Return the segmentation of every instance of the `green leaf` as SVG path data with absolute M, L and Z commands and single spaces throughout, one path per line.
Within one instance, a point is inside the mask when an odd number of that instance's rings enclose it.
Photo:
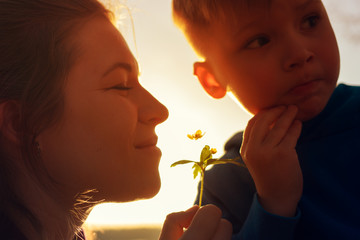
M 190 163 L 194 163 L 196 161 L 185 160 L 181 160 L 176 162 L 175 162 L 169 167 L 173 167 L 179 165 Z
M 205 145 L 205 146 L 202 150 L 200 157 L 200 162 L 203 163 L 207 163 L 205 162 L 209 159 L 211 159 L 212 155 L 210 149 L 211 148 L 207 145 Z
M 212 159 L 210 160 L 214 160 L 216 161 L 212 161 L 210 164 L 208 160 L 208 165 L 212 164 L 211 165 L 223 164 L 227 164 L 229 163 L 237 165 L 242 167 L 246 167 L 246 165 L 237 161 L 233 159 Z
M 199 167 L 199 163 L 195 162 L 192 168 L 194 169 L 193 174 L 195 180 L 196 178 L 198 175 L 198 174 L 202 172 L 202 170 L 200 166 Z
M 220 159 L 209 159 L 206 161 L 207 165 L 211 165 L 215 163 L 214 162 L 218 161 Z

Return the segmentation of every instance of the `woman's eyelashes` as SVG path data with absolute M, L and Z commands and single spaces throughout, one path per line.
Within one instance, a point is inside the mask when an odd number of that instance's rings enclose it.
M 116 85 L 110 88 L 111 89 L 120 90 L 124 91 L 132 89 L 132 88 L 126 85 Z
M 132 88 L 132 87 L 126 84 L 118 84 L 111 86 L 104 89 L 106 91 L 116 91 L 120 93 L 120 95 L 127 95 L 127 94 Z

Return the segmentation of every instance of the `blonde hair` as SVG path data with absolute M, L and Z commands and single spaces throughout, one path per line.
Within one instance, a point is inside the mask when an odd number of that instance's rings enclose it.
M 183 32 L 194 49 L 201 57 L 206 48 L 204 41 L 201 37 L 204 32 L 208 31 L 210 25 L 215 22 L 222 24 L 236 23 L 236 18 L 239 14 L 239 10 L 245 10 L 260 4 L 270 4 L 272 0 L 173 0 L 172 5 L 172 15 L 174 23 Z

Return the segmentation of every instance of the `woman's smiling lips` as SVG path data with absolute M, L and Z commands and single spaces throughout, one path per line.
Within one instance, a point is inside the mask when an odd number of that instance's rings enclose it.
M 144 154 L 148 157 L 153 156 L 150 158 L 154 159 L 157 159 L 157 162 L 161 157 L 162 153 L 160 149 L 156 146 L 157 144 L 158 139 L 157 135 L 146 140 L 140 141 L 138 141 L 140 142 L 135 144 L 135 149 L 138 150 Z
M 157 136 L 153 137 L 149 139 L 143 141 L 136 144 L 135 143 L 135 148 L 138 149 L 139 149 L 156 148 L 157 141 L 158 139 Z

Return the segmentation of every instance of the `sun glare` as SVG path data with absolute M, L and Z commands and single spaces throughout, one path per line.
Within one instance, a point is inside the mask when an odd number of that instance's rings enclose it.
M 169 109 L 169 117 L 167 121 L 157 127 L 156 131 L 159 138 L 158 145 L 163 153 L 159 168 L 162 184 L 160 192 L 152 199 L 128 203 L 114 204 L 103 204 L 96 207 L 88 218 L 87 223 L 91 225 L 160 225 L 168 213 L 176 211 L 182 211 L 191 207 L 197 194 L 197 186 L 198 180 L 193 180 L 192 173 L 186 165 L 174 168 L 170 168 L 171 163 L 183 159 L 198 160 L 200 151 L 205 143 L 218 150 L 217 157 L 222 155 L 224 143 L 235 133 L 244 129 L 251 116 L 238 103 L 231 94 L 220 100 L 215 100 L 206 95 L 192 73 L 192 64 L 198 59 L 180 32 L 173 25 L 170 14 L 170 0 L 149 1 L 145 0 L 131 1 L 130 9 L 138 9 L 133 14 L 137 45 L 139 55 L 138 60 L 142 68 L 142 76 L 141 83 Z M 360 63 L 360 45 L 343 38 L 338 38 L 342 59 L 342 70 L 339 81 L 359 85 L 358 77 L 360 73 L 356 63 Z M 195 145 L 186 135 L 199 129 L 206 131 L 206 140 L 200 139 Z M 335 32 L 341 31 L 342 27 L 333 18 Z M 329 16 L 336 10 L 329 4 Z M 132 49 L 133 35 L 126 37 L 131 41 L 129 45 Z M 324 0 L 325 5 L 332 0 Z

